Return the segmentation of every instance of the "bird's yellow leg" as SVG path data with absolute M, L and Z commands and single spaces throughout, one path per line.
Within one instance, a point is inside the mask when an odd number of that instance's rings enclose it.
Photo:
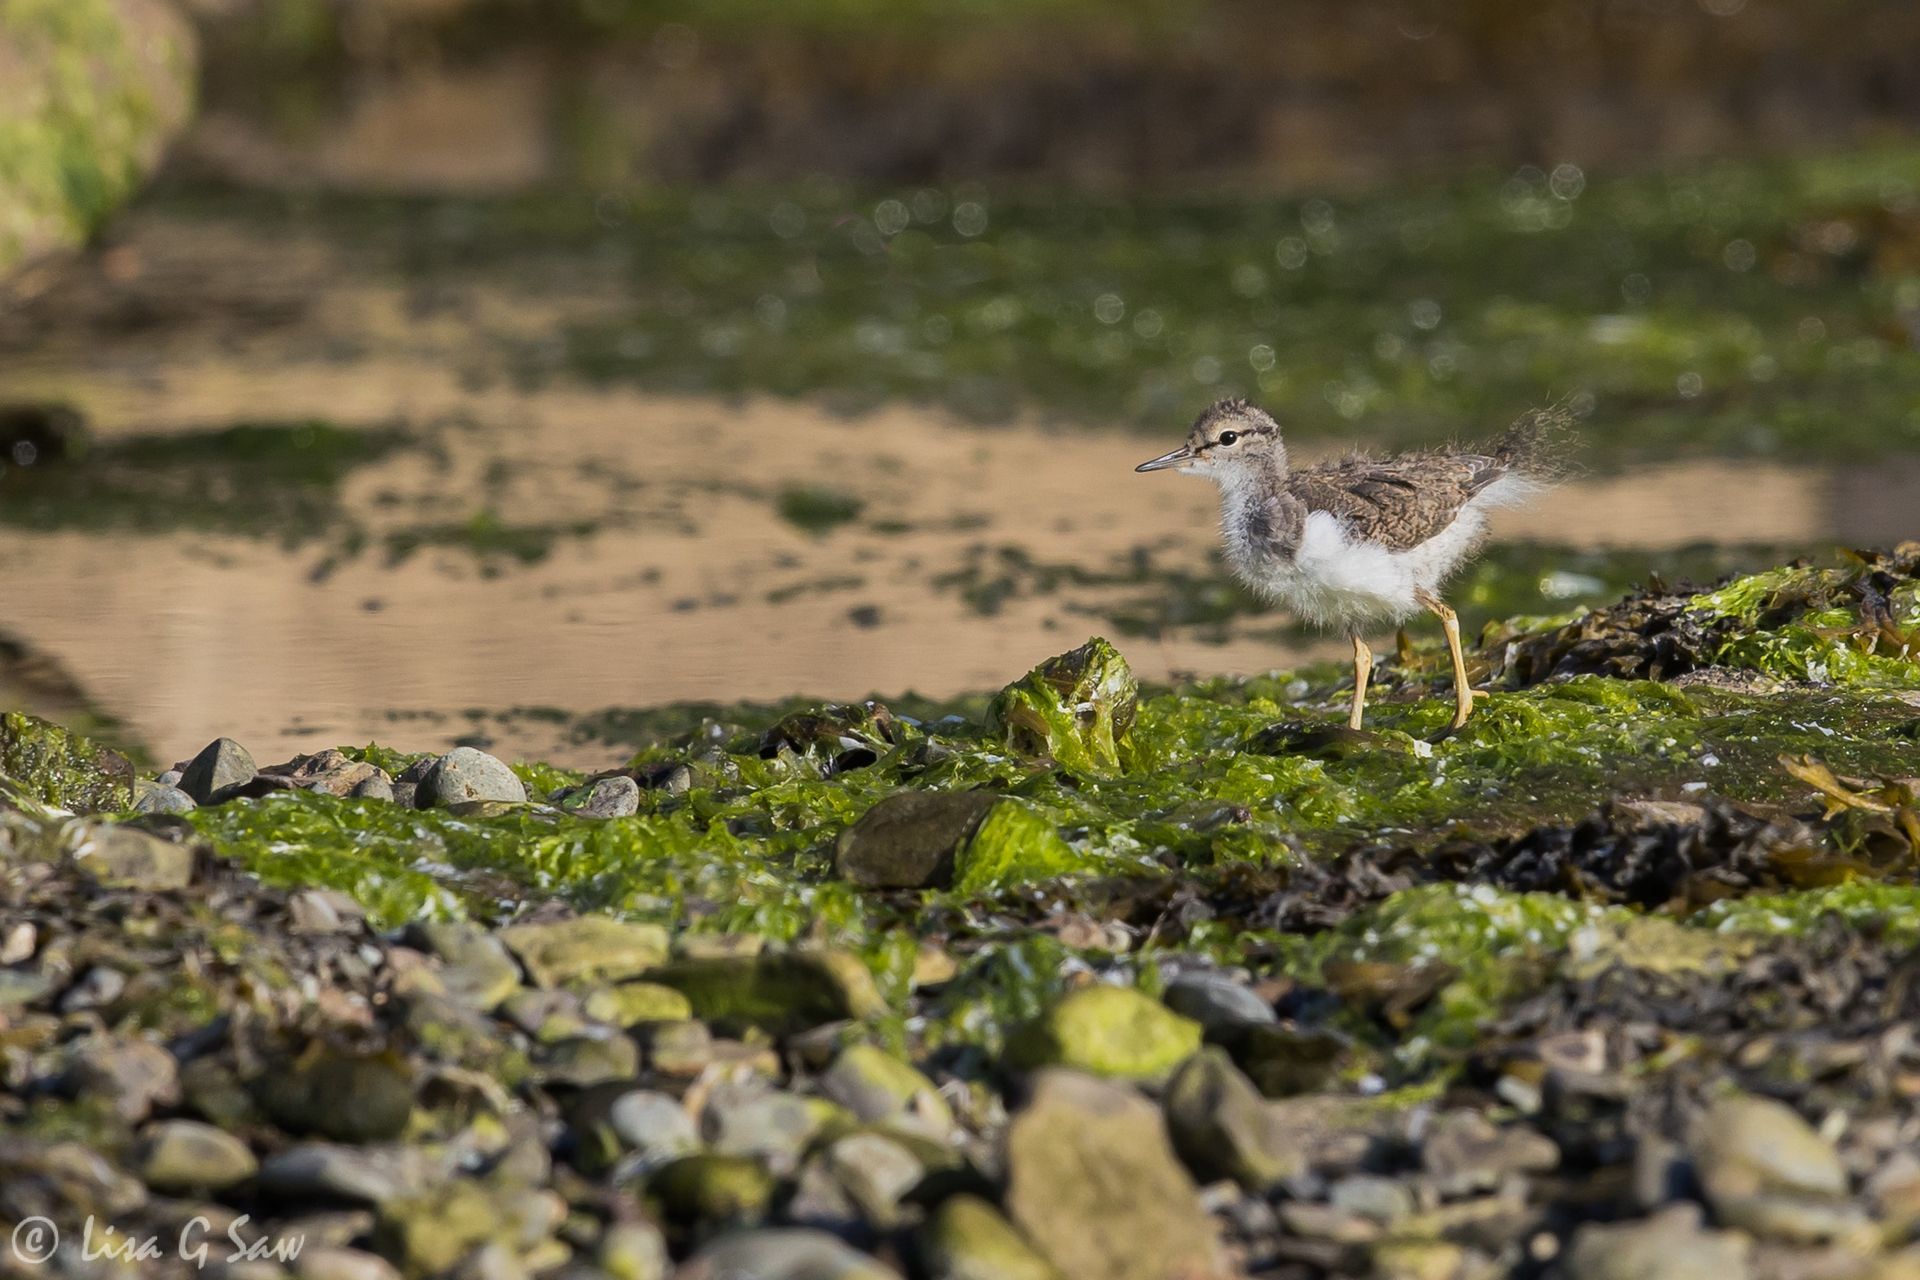
M 1440 618 L 1446 638 L 1452 663 L 1456 697 L 1456 711 L 1451 727 L 1457 729 L 1465 724 L 1471 713 L 1476 692 L 1471 688 L 1466 668 L 1457 613 L 1437 597 L 1422 593 L 1421 603 Z
M 1366 695 L 1372 671 L 1373 653 L 1357 633 L 1351 636 L 1354 652 L 1354 666 L 1355 680 L 1348 726 L 1355 731 L 1361 729 Z

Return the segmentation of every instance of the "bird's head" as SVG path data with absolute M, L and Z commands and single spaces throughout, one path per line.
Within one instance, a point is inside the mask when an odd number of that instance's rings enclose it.
M 1194 422 L 1183 446 L 1139 465 L 1135 471 L 1143 472 L 1172 469 L 1203 475 L 1223 485 L 1285 466 L 1285 451 L 1279 426 L 1267 413 L 1243 399 L 1223 399 L 1209 406 Z

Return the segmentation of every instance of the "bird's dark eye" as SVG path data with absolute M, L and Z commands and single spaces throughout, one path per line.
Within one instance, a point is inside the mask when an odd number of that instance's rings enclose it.
M 1225 446 L 1229 446 L 1235 443 L 1239 437 L 1237 432 L 1230 431 L 1226 431 L 1221 433 L 1218 439 L 1219 444 Z

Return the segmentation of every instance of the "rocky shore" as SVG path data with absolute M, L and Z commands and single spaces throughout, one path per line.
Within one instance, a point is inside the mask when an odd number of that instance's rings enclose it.
M 1229 1276 L 1633 1280 L 1920 1276 L 1920 888 L 1919 545 L 1826 568 L 1791 566 L 1703 591 L 1655 589 L 1588 613 L 1489 626 L 1473 672 L 1494 690 L 1465 731 L 1446 738 L 1441 656 L 1416 649 L 1383 667 L 1372 727 L 1346 731 L 1333 669 L 1144 692 L 1104 640 L 1062 654 L 1000 691 L 983 714 L 908 719 L 877 704 L 818 708 L 759 725 L 705 719 L 597 776 L 502 762 L 471 746 L 432 756 L 343 747 L 264 767 L 228 739 L 151 778 L 87 739 L 17 713 L 0 721 L 0 1213 L 0 1274 L 771 1280 L 1192 1280 Z

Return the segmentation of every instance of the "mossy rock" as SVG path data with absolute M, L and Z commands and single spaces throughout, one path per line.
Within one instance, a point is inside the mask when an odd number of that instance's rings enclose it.
M 544 988 L 600 980 L 614 981 L 637 976 L 663 959 L 668 951 L 668 932 L 659 925 L 622 921 L 603 916 L 584 916 L 568 920 L 514 925 L 500 931 L 500 939 L 523 964 L 534 983 Z
M 1306 1161 L 1296 1136 L 1250 1080 L 1237 1069 L 1224 1049 L 1211 1045 L 1189 1059 L 1170 1080 L 1163 1103 L 1168 1132 L 1176 1151 L 1196 1176 L 1209 1182 L 1229 1177 L 1254 1192 L 1262 1192 L 1303 1171 Z
M 1067 1280 L 1223 1280 L 1230 1272 L 1220 1252 L 1215 1230 L 1192 1179 L 1169 1145 L 1158 1110 L 1134 1088 L 1068 1071 L 1046 1071 L 1037 1078 L 1030 1103 L 1013 1118 L 1006 1135 L 1007 1209 L 1026 1237 Z
M 884 798 L 838 838 L 834 867 L 841 877 L 864 888 L 954 888 L 972 894 L 1050 878 L 1075 869 L 1074 854 L 1052 823 L 1018 800 L 986 792 L 906 792 Z
M 1022 1068 L 1066 1067 L 1114 1078 L 1144 1081 L 1162 1081 L 1201 1047 L 1201 1025 L 1170 1010 L 1161 1002 L 1133 988 L 1099 984 L 1071 992 L 1017 1032 L 1008 1046 L 1009 1061 Z
M 113 812 L 131 808 L 133 767 L 125 757 L 54 724 L 24 713 L 10 712 L 0 717 L 0 774 L 12 780 L 28 798 L 78 813 Z
M 1059 1280 L 1059 1273 L 1026 1242 L 1017 1229 L 990 1204 L 976 1196 L 963 1194 L 944 1200 L 922 1229 L 919 1236 L 920 1252 L 934 1280 Z
M 932 1081 L 912 1065 L 871 1044 L 853 1044 L 842 1051 L 822 1077 L 820 1087 L 828 1097 L 851 1110 L 862 1122 L 894 1125 L 941 1136 L 953 1129 L 953 1112 Z
M 360 1055 L 317 1046 L 295 1063 L 265 1072 L 253 1085 L 256 1100 L 280 1125 L 296 1133 L 309 1133 L 352 1144 L 387 1140 L 400 1136 L 410 1117 L 414 1098 L 407 1067 L 392 1054 Z
M 696 1017 L 726 1030 L 753 1028 L 779 1035 L 793 1034 L 840 1019 L 865 1019 L 879 1015 L 887 1008 L 866 965 L 850 953 L 829 949 L 798 949 L 755 956 L 725 956 L 679 959 L 646 975 L 648 980 L 676 989 L 688 998 Z
M 0 143 L 0 284 L 20 267 L 84 243 L 150 172 L 191 113 L 197 62 L 192 32 L 173 6 L 161 0 L 0 0 Z
M 681 992 L 661 984 L 650 982 L 630 982 L 590 990 L 583 997 L 582 1010 L 588 1017 L 624 1028 L 646 1023 L 680 1021 L 692 1016 L 691 1004 Z
M 1048 757 L 1069 771 L 1096 774 L 1119 772 L 1126 765 L 1127 739 L 1138 710 L 1138 687 L 1129 666 L 1112 644 L 1098 636 L 1078 648 L 1045 661 L 996 696 L 989 707 L 990 723 L 1009 749 L 1021 755 Z
M 648 1182 L 647 1191 L 665 1217 L 674 1222 L 689 1223 L 754 1220 L 764 1217 L 776 1187 L 776 1179 L 757 1160 L 743 1156 L 702 1153 L 683 1157 L 661 1168 Z

